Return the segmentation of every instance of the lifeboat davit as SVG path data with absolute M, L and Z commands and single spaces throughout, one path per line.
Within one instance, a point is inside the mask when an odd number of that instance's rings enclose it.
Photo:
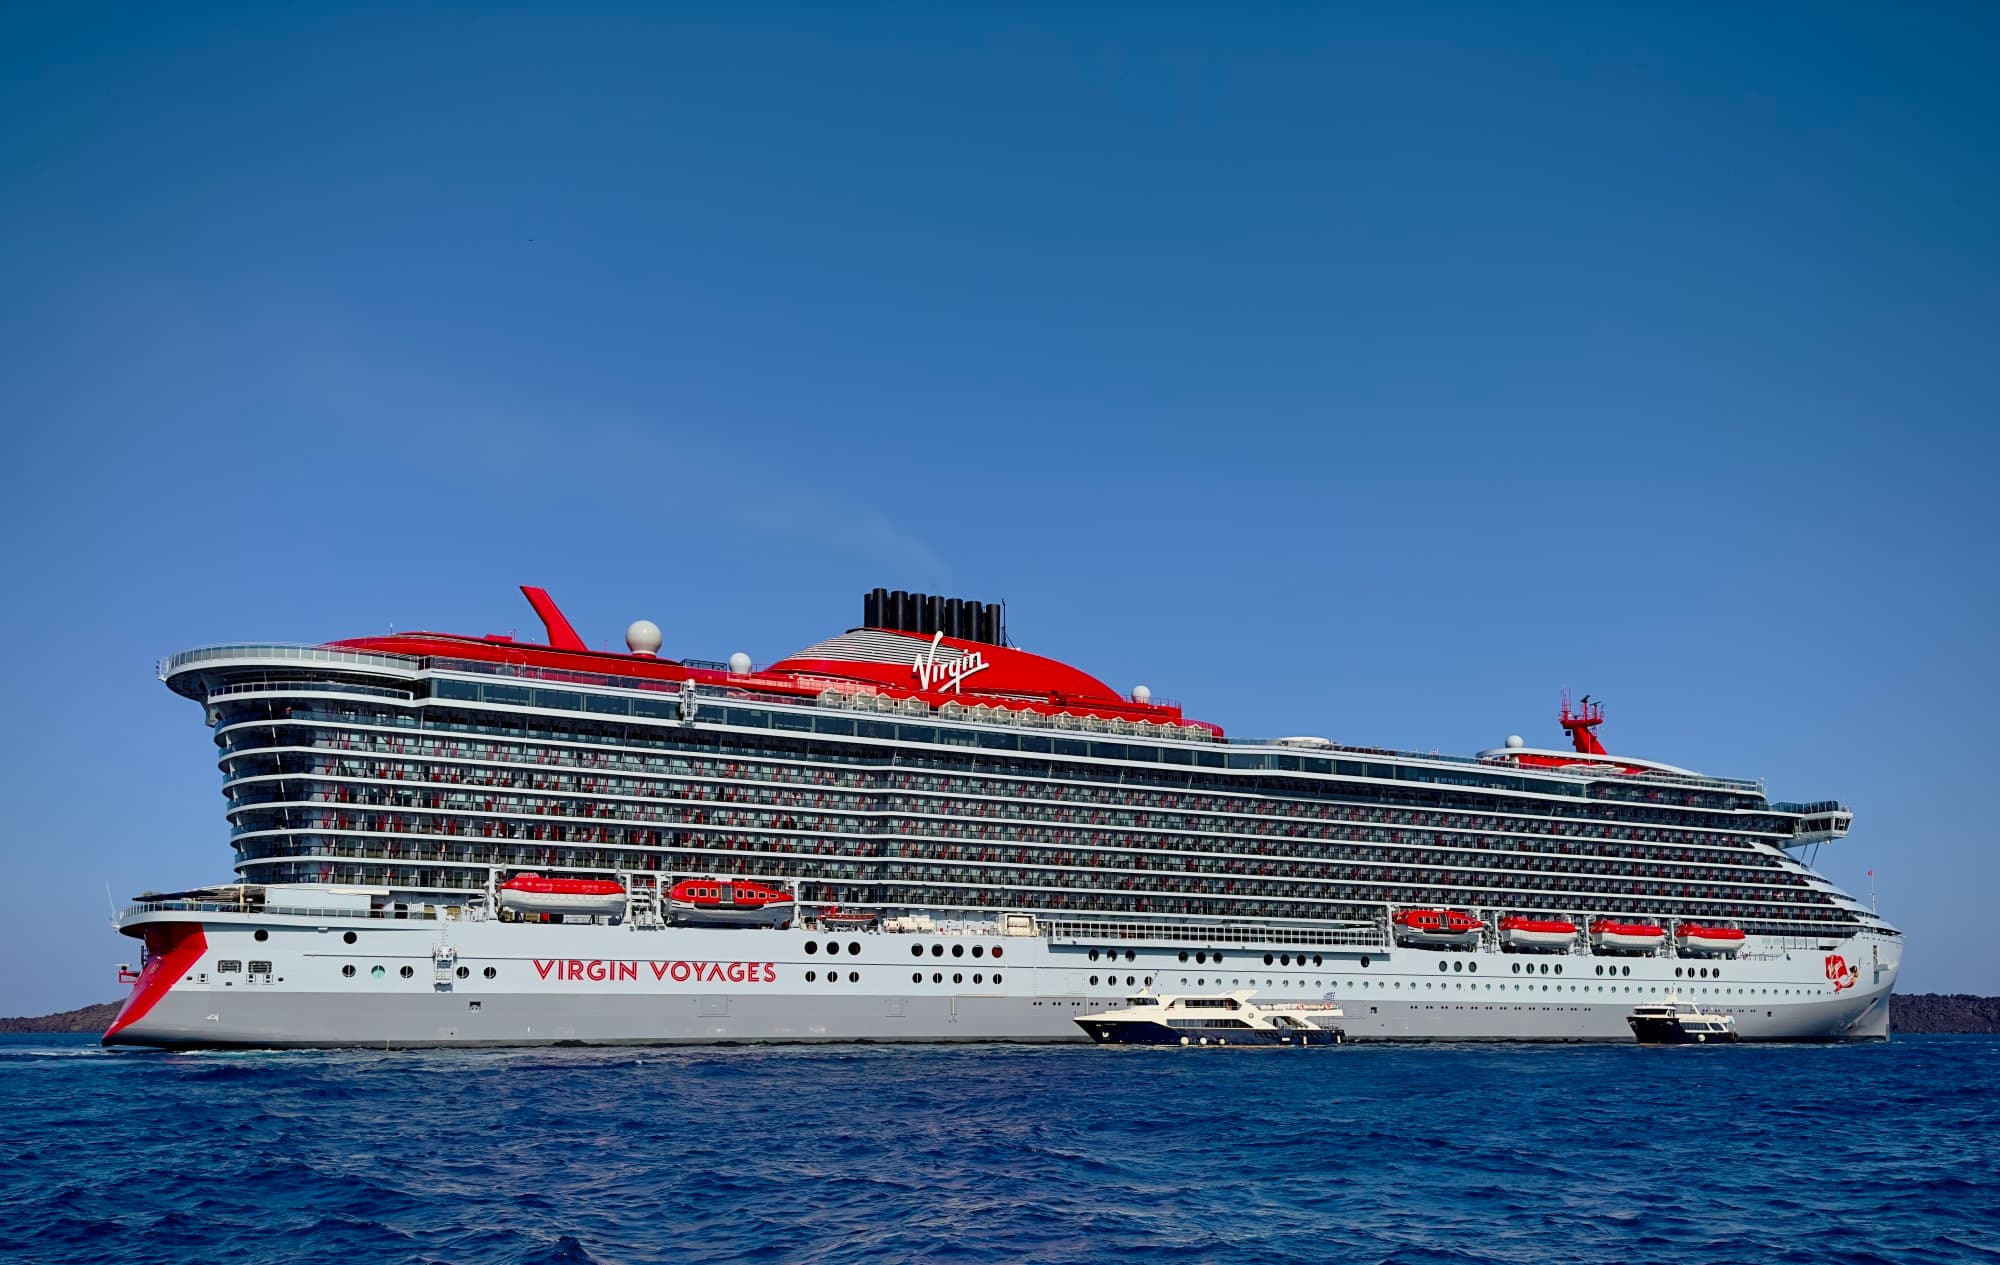
M 1485 925 L 1478 919 L 1456 910 L 1414 909 L 1396 912 L 1391 919 L 1398 943 L 1419 947 L 1444 948 L 1471 947 L 1476 945 Z
M 678 921 L 698 924 L 740 926 L 769 926 L 787 924 L 794 915 L 795 900 L 791 892 L 752 881 L 737 879 L 700 878 L 682 880 L 674 884 L 669 893 L 669 908 Z
M 1623 922 L 1608 918 L 1599 918 L 1591 923 L 1591 935 L 1596 948 L 1601 951 L 1633 953 L 1649 953 L 1658 949 L 1666 940 L 1666 930 L 1659 925 L 1635 922 Z
M 616 915 L 625 910 L 626 890 L 618 882 L 606 880 L 543 877 L 532 872 L 513 876 L 498 886 L 500 908 L 520 913 L 553 914 Z
M 1745 941 L 1745 933 L 1737 928 L 1689 923 L 1683 923 L 1676 930 L 1677 946 L 1682 953 L 1692 955 L 1733 956 L 1741 950 Z
M 1579 930 L 1574 923 L 1560 919 L 1537 919 L 1510 915 L 1499 922 L 1499 936 L 1504 947 L 1518 951 L 1536 951 L 1545 952 L 1566 950 L 1574 944 Z

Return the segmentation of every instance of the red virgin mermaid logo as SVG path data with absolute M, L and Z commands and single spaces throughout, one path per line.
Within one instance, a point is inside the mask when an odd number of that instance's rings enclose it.
M 1849 966 L 1842 955 L 1835 954 L 1825 957 L 1825 975 L 1832 982 L 1836 993 L 1854 986 L 1858 981 L 1858 969 Z

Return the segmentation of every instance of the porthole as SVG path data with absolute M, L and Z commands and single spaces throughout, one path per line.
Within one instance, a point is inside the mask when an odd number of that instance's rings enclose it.
M 1274 955 L 1267 953 L 1264 956 L 1264 963 L 1266 966 L 1270 966 L 1274 964 Z
M 1600 964 L 1595 967 L 1595 975 L 1602 976 L 1604 972 L 1604 967 Z M 1678 976 L 1678 971 L 1676 973 Z
M 805 950 L 809 955 L 815 955 L 818 951 L 818 947 L 817 942 L 807 941 L 804 946 Z
M 1512 965 L 1512 972 L 1518 974 L 1521 970 L 1521 966 L 1518 962 L 1513 964 Z
M 1135 985 L 1135 977 L 1131 976 L 1127 976 L 1125 982 L 1128 987 Z
M 1099 983 L 1099 977 L 1093 974 L 1089 979 L 1089 984 L 1096 987 Z
M 356 973 L 356 968 L 351 964 L 342 966 L 341 971 L 342 976 L 346 978 L 352 978 Z
M 463 966 L 459 966 L 455 973 L 457 978 L 462 979 L 470 978 L 470 968 Z
M 859 941 L 851 941 L 848 946 L 848 951 L 851 956 L 858 956 L 862 951 L 862 947 Z
M 1713 978 L 1720 978 L 1720 968 L 1713 968 Z
M 991 951 L 991 956 L 995 959 L 999 959 L 1003 954 L 1003 949 L 999 946 L 995 946 Z
M 1630 976 L 1630 969 L 1629 965 L 1622 968 L 1622 974 L 1626 976 Z
M 1322 955 L 1318 954 L 1313 954 L 1312 964 L 1316 967 L 1322 966 L 1323 962 Z
M 1563 965 L 1559 963 L 1554 966 L 1554 973 L 1560 976 L 1563 972 Z
M 914 972 L 912 978 L 913 983 L 918 984 L 922 982 L 922 972 Z
M 812 983 L 817 981 L 817 971 L 809 970 L 806 974 L 805 978 L 807 983 Z
M 348 931 L 343 934 L 343 942 L 350 945 L 356 943 L 357 937 L 356 933 L 352 931 Z
M 1094 948 L 1089 951 L 1088 958 L 1089 961 L 1094 962 L 1099 959 L 1099 951 Z
M 1181 950 L 1179 953 L 1179 961 L 1186 963 L 1189 959 L 1189 953 L 1185 950 Z
M 859 983 L 859 976 L 858 971 L 849 971 L 849 983 Z
M 976 945 L 972 949 L 972 955 L 976 958 L 983 956 L 985 951 L 984 946 Z
M 924 949 L 921 944 L 912 945 L 912 952 L 914 957 L 922 957 Z
M 1197 951 L 1195 958 L 1196 964 L 1205 964 L 1208 956 L 1206 951 Z
M 932 983 L 942 983 L 943 979 L 942 973 L 938 973 L 934 972 L 932 976 Z
M 1359 961 L 1361 967 L 1365 969 L 1369 967 L 1371 963 L 1371 959 L 1369 955 L 1362 955 Z
M 838 971 L 827 971 L 826 982 L 830 985 L 838 985 L 840 977 Z
M 952 956 L 956 958 L 964 956 L 964 945 L 960 944 L 954 944 L 951 949 Z M 859 951 L 858 943 L 855 947 L 855 952 Z
M 1455 972 L 1462 971 L 1464 965 L 1462 961 L 1453 961 L 1452 968 Z
M 973 982 L 975 985 L 983 983 L 983 976 L 978 973 L 973 974 Z
M 269 938 L 269 931 L 261 928 L 255 931 L 253 938 L 258 942 L 266 942 Z
M 1677 967 L 1674 971 L 1675 978 L 1682 978 L 1683 974 L 1682 968 Z M 1601 974 L 1601 967 L 1600 972 Z
M 372 978 L 381 978 L 385 976 L 386 972 L 384 967 L 378 964 L 371 967 L 370 974 Z
M 412 978 L 414 974 L 413 966 L 405 965 L 400 968 L 399 974 L 402 978 L 407 979 Z
M 939 943 L 931 945 L 931 954 L 935 957 L 942 957 L 944 950 L 943 945 Z
M 954 973 L 952 979 L 954 984 L 962 983 L 964 978 L 962 973 Z
M 998 973 L 994 973 L 992 982 L 997 985 L 1001 982 L 1002 976 Z
M 485 978 L 490 980 L 496 978 L 497 974 L 497 970 L 494 966 L 489 966 L 484 968 L 482 973 Z
M 1279 965 L 1289 967 L 1291 964 L 1291 958 L 1289 954 L 1281 954 L 1279 960 Z
M 1468 964 L 1467 968 L 1468 972 L 1475 973 L 1478 969 L 1478 964 L 1476 961 Z
M 1143 977 L 1143 984 L 1147 987 L 1151 987 L 1153 983 L 1153 977 L 1147 976 L 1149 977 Z M 995 977 L 997 983 L 998 976 Z
M 1136 960 L 1136 952 L 1128 948 L 1125 952 L 1125 958 L 1128 963 Z
M 1441 973 L 1449 969 L 1449 964 L 1441 959 L 1438 964 L 1438 968 Z

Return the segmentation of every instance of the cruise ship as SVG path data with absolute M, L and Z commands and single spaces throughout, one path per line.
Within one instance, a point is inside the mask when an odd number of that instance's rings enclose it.
M 162 661 L 160 679 L 199 706 L 216 743 L 235 867 L 229 881 L 136 898 L 117 923 L 144 948 L 119 974 L 132 990 L 104 1042 L 169 1047 L 703 1042 L 1085 1040 L 1075 1020 L 1144 989 L 1339 1003 L 1347 1040 L 1632 1041 L 1627 1016 L 1670 993 L 1732 1019 L 1743 1041 L 1882 1039 L 1902 934 L 1809 867 L 1813 850 L 1850 829 L 1841 803 L 1770 801 L 1760 784 L 1606 751 L 1600 702 L 1562 700 L 1561 743 L 1533 747 L 1518 737 L 1472 756 L 1396 752 L 1310 736 L 1238 739 L 1139 685 L 1126 691 L 1011 643 L 1000 605 L 878 588 L 864 597 L 861 624 L 770 665 L 666 657 L 657 625 L 634 621 L 623 653 L 590 649 L 544 590 L 523 586 L 546 631 L 542 642 L 418 631 L 311 645 L 235 644 L 196 648 Z

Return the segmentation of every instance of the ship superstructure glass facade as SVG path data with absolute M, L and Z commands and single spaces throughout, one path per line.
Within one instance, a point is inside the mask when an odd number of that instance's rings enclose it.
M 800 900 L 887 910 L 1002 911 L 1189 919 L 1380 922 L 1390 908 L 1416 906 L 1731 922 L 1748 932 L 1821 939 L 1844 937 L 1877 920 L 1798 862 L 1786 849 L 1846 827 L 1837 804 L 1769 804 L 1756 783 L 1669 774 L 1519 767 L 1503 761 L 1214 741 L 1206 730 L 1100 718 L 1032 715 L 831 689 L 795 700 L 743 689 L 429 656 L 241 645 L 189 652 L 162 665 L 171 687 L 206 704 L 219 747 L 238 873 L 248 882 L 378 884 L 413 902 L 453 905 L 486 885 L 493 869 L 598 877 L 629 871 L 757 877 L 796 884 Z

